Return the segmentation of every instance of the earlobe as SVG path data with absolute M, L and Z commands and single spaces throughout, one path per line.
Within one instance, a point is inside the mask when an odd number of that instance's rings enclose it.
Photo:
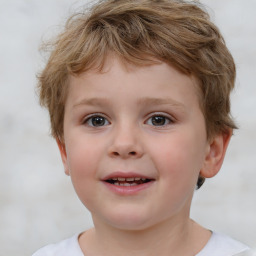
M 204 165 L 200 172 L 200 175 L 206 178 L 210 178 L 216 175 L 219 171 L 222 165 L 226 152 L 230 139 L 232 135 L 232 131 L 231 129 L 227 131 L 227 132 L 216 135 L 209 143 L 205 159 Z
M 67 155 L 66 151 L 65 144 L 58 139 L 56 139 L 57 144 L 60 152 L 63 165 L 64 166 L 65 174 L 69 176 L 70 175 L 68 166 L 67 161 Z

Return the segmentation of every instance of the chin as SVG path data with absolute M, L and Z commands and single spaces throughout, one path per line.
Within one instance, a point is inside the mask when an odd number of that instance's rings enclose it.
M 138 232 L 148 229 L 152 226 L 152 224 L 147 222 L 148 221 L 138 221 L 136 222 L 132 221 L 128 220 L 130 221 L 123 220 L 118 223 L 110 223 L 110 224 L 112 227 L 123 231 Z
M 137 210 L 133 211 L 129 210 L 123 212 L 119 211 L 120 212 L 116 211 L 115 212 L 111 214 L 105 215 L 104 221 L 109 225 L 115 228 L 126 231 L 139 231 L 144 230 L 154 225 L 152 220 L 152 214 L 150 217 L 149 212 L 143 214 L 143 213 Z

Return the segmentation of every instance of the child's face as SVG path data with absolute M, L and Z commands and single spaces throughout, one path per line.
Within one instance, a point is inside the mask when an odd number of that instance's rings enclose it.
M 196 89 L 196 79 L 185 75 L 164 63 L 145 67 L 128 66 L 127 70 L 117 59 L 112 58 L 108 60 L 102 73 L 91 71 L 76 77 L 71 77 L 69 94 L 66 103 L 64 123 L 64 147 L 61 151 L 66 173 L 70 175 L 76 191 L 80 199 L 91 212 L 95 222 L 105 224 L 124 229 L 143 229 L 164 221 L 188 218 L 190 204 L 199 173 L 205 164 L 205 159 L 209 151 L 209 145 L 207 140 L 204 117 L 200 109 Z

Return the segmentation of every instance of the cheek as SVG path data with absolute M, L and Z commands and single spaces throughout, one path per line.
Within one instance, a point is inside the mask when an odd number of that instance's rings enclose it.
M 152 153 L 154 156 L 154 162 L 158 171 L 160 176 L 164 179 L 166 179 L 170 182 L 172 186 L 183 186 L 189 185 L 193 186 L 193 183 L 196 183 L 197 178 L 199 174 L 203 161 L 203 155 L 201 150 L 193 137 L 189 136 L 177 136 L 177 135 L 164 141 L 156 146 L 150 147 L 155 151 Z
M 97 168 L 97 156 L 95 151 L 85 143 L 77 143 L 68 145 L 68 155 L 67 162 L 68 164 L 70 177 L 74 188 L 79 198 L 84 205 L 88 208 L 93 204 L 93 198 L 95 198 L 93 185 L 94 187 L 95 185 L 96 174 Z
M 72 179 L 73 183 L 83 183 L 88 181 L 95 176 L 98 158 L 97 157 L 97 151 L 92 144 L 88 142 L 89 141 L 85 142 L 83 140 L 77 141 L 72 140 L 72 143 L 67 143 L 67 162 L 69 169 L 70 175 Z

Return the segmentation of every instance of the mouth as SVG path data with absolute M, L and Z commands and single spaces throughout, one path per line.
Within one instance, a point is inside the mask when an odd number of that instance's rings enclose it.
M 155 178 L 147 176 L 133 172 L 114 172 L 109 175 L 105 176 L 102 180 L 108 189 L 118 195 L 123 196 L 127 196 L 138 195 L 139 193 L 143 193 L 143 191 L 148 189 L 152 187 L 156 180 Z
M 127 178 L 123 177 L 115 177 L 107 179 L 104 181 L 106 182 L 113 185 L 118 186 L 122 186 L 126 187 L 137 186 L 143 184 L 148 183 L 152 181 L 153 181 L 153 179 L 138 177 L 131 177 Z

